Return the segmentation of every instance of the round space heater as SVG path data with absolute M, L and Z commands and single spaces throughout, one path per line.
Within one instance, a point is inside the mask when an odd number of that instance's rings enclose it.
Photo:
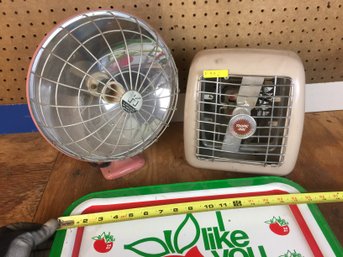
M 105 178 L 110 179 L 122 176 L 143 166 L 144 160 L 140 153 L 154 142 L 168 126 L 176 107 L 178 92 L 177 70 L 169 49 L 157 33 L 143 21 L 130 15 L 115 11 L 94 11 L 77 15 L 63 22 L 47 35 L 34 54 L 28 73 L 27 84 L 27 96 L 31 114 L 41 134 L 60 151 L 74 158 L 94 163 L 100 167 Z
M 305 79 L 304 68 L 300 59 L 297 55 L 289 51 L 254 49 L 214 49 L 201 51 L 194 57 L 189 74 L 186 94 L 184 132 L 186 159 L 191 165 L 202 168 L 262 174 L 285 175 L 292 171 L 297 160 L 302 134 L 304 118 L 304 85 Z

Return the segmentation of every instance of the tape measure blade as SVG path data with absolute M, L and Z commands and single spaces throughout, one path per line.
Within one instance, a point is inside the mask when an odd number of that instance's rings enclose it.
M 138 219 L 159 217 L 198 212 L 202 212 L 229 209 L 255 207 L 283 205 L 318 203 L 343 202 L 343 191 L 338 192 L 303 193 L 257 196 L 243 197 L 219 199 L 199 201 L 169 204 L 156 206 L 142 207 L 120 210 L 111 211 L 62 217 L 58 218 L 60 229 L 66 229 L 92 225 L 96 225 L 126 221 Z

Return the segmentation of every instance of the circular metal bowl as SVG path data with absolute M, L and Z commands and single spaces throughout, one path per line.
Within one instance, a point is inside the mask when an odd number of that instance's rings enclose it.
M 62 152 L 70 156 L 80 159 L 95 162 L 101 162 L 122 159 L 133 156 L 142 151 L 154 142 L 166 128 L 174 112 L 177 100 L 178 89 L 177 70 L 173 59 L 167 46 L 155 31 L 144 22 L 130 15 L 114 11 L 95 11 L 78 15 L 64 22 L 55 28 L 43 41 L 38 48 L 32 60 L 27 79 L 27 93 L 31 113 L 40 131 L 46 139 Z

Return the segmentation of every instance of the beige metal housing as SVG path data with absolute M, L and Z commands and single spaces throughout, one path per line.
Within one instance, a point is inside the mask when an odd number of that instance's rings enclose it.
M 303 128 L 304 114 L 304 89 L 305 77 L 303 65 L 299 57 L 294 53 L 289 51 L 273 50 L 249 49 L 215 49 L 200 51 L 194 58 L 190 68 L 187 87 L 184 116 L 184 131 L 185 153 L 187 161 L 193 166 L 200 168 L 224 170 L 235 172 L 256 173 L 263 174 L 286 175 L 292 171 L 296 162 L 299 150 Z M 234 153 L 238 156 L 243 156 L 237 159 L 233 158 L 199 158 L 199 139 L 201 129 L 199 123 L 199 116 L 203 110 L 199 93 L 203 77 L 204 70 L 228 70 L 229 76 L 242 76 L 245 83 L 250 84 L 249 79 L 260 85 L 249 91 L 248 87 L 243 85 L 239 91 L 240 96 L 236 96 L 236 103 L 243 99 L 243 105 L 246 115 L 250 117 L 250 113 L 255 107 L 255 103 L 259 96 L 259 92 L 263 83 L 263 79 L 259 82 L 259 77 L 282 77 L 289 78 L 291 87 L 289 101 L 285 116 L 280 118 L 286 120 L 282 135 L 282 141 L 278 147 L 281 147 L 280 154 L 281 157 L 279 163 L 257 162 L 244 160 L 244 151 L 240 150 L 242 140 L 226 131 L 224 142 L 234 141 L 233 148 L 227 147 L 226 143 L 222 143 L 222 148 L 214 150 Z M 235 114 L 242 115 L 237 109 L 243 109 L 238 106 L 230 115 L 231 119 Z M 273 104 L 277 97 L 274 95 L 273 100 Z M 272 119 L 269 126 L 273 126 Z M 268 138 L 268 143 L 271 142 Z

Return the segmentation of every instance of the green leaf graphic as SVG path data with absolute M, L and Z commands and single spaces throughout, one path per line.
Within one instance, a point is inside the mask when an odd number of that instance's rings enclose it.
M 198 223 L 194 216 L 191 214 L 187 214 L 185 218 L 179 226 L 176 231 L 174 238 L 174 247 L 177 252 L 182 254 L 184 251 L 190 248 L 196 244 L 199 238 L 200 234 L 200 228 Z M 186 225 L 193 225 L 194 227 L 196 232 L 192 241 L 182 246 L 181 243 L 185 243 L 180 241 L 179 238 L 182 232 L 183 233 L 187 234 L 189 233 L 187 230 Z
M 110 234 L 110 233 L 109 231 L 107 235 L 106 232 L 103 232 L 102 234 L 92 237 L 93 240 L 99 240 L 104 239 L 106 243 L 113 242 L 115 241 L 114 236 Z
M 281 218 L 280 215 L 277 219 L 274 215 L 273 218 L 264 222 L 267 224 L 270 224 L 277 223 L 281 226 L 284 226 L 289 224 L 286 220 Z
M 295 249 L 292 253 L 289 249 L 286 254 L 281 255 L 278 257 L 303 257 L 301 254 L 296 252 Z
M 167 246 L 161 239 L 153 237 L 149 237 L 147 238 L 141 239 L 134 242 L 130 244 L 126 245 L 124 245 L 124 249 L 130 250 L 141 256 L 146 257 L 161 257 L 169 253 Z M 154 249 L 158 248 L 159 245 L 162 251 L 160 252 L 155 253 L 151 253 L 145 252 L 142 250 L 137 249 L 137 246 L 142 246 L 142 244 L 146 244 L 147 243 L 157 243 L 158 245 L 154 247 L 149 247 L 149 249 Z
M 172 244 L 172 232 L 171 230 L 162 231 L 164 232 L 164 235 L 165 241 L 170 253 L 175 253 L 175 251 Z

